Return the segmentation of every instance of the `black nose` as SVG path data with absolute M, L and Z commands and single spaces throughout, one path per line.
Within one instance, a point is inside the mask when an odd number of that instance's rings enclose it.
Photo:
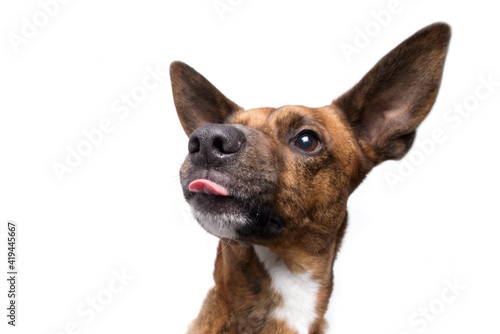
M 191 135 L 189 139 L 188 149 L 190 154 L 191 162 L 200 166 L 215 167 L 219 166 L 232 158 L 241 150 L 245 140 L 245 136 L 243 132 L 232 125 L 222 124 L 209 124 L 197 128 Z

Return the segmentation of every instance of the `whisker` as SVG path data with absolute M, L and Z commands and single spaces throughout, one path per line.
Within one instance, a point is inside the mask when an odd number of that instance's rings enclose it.
M 226 244 L 217 254 L 218 255 L 224 251 L 230 243 L 232 240 L 232 238 L 229 238 L 228 242 Z

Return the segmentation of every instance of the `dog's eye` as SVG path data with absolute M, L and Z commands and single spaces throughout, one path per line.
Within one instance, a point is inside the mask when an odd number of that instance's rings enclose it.
M 309 131 L 306 131 L 299 134 L 295 142 L 295 146 L 299 148 L 301 150 L 307 152 L 312 152 L 316 149 L 318 148 L 319 144 L 318 136 L 313 132 Z

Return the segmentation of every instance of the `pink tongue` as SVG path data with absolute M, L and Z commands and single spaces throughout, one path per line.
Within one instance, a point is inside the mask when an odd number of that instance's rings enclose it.
M 189 190 L 192 192 L 197 192 L 201 193 L 218 195 L 223 196 L 229 196 L 229 192 L 227 189 L 220 185 L 211 181 L 204 179 L 200 179 L 193 181 L 189 186 Z

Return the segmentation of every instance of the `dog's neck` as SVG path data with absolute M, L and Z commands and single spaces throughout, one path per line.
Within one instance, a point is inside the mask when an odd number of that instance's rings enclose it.
M 215 287 L 210 291 L 200 314 L 190 328 L 204 329 L 199 333 L 216 333 L 225 328 L 228 333 L 294 333 L 298 334 L 323 333 L 326 327 L 324 317 L 333 286 L 333 277 L 332 268 L 339 245 L 345 226 L 345 221 L 336 236 L 327 240 L 322 244 L 314 244 L 314 252 L 287 245 L 287 249 L 274 248 L 240 243 L 235 241 L 221 240 L 218 247 L 214 273 Z

